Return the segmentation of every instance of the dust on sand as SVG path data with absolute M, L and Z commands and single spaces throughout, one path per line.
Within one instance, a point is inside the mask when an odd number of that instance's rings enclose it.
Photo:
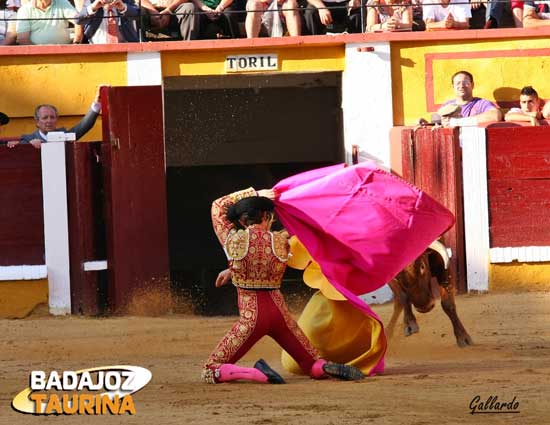
M 58 317 L 36 314 L 22 320 L 0 320 L 0 424 L 29 424 L 46 422 L 60 424 L 231 424 L 392 424 L 396 425 L 459 424 L 549 424 L 548 400 L 550 392 L 550 292 L 507 292 L 459 296 L 457 302 L 459 315 L 474 341 L 474 346 L 462 349 L 456 347 L 450 324 L 440 307 L 425 315 L 417 314 L 421 333 L 406 338 L 397 330 L 389 345 L 385 374 L 358 382 L 316 381 L 282 372 L 288 385 L 267 385 L 244 383 L 213 385 L 203 384 L 199 379 L 202 362 L 235 320 L 231 317 L 200 317 L 187 314 L 173 314 L 160 317 L 122 317 L 102 318 Z M 41 417 L 16 413 L 10 406 L 13 397 L 27 385 L 30 370 L 77 370 L 89 367 L 130 363 L 152 370 L 153 378 L 149 385 L 134 395 L 137 415 L 124 417 L 64 416 Z M 470 414 L 469 404 L 477 395 L 482 401 L 494 396 L 501 402 L 508 402 L 515 398 L 520 414 Z M 280 349 L 267 337 L 241 360 L 240 364 L 251 365 L 261 356 L 281 372 Z M 391 305 L 373 306 L 386 323 L 391 315 Z

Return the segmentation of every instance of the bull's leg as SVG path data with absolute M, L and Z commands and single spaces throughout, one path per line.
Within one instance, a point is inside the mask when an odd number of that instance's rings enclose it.
M 409 336 L 420 331 L 415 317 L 412 310 L 412 306 L 410 302 L 406 302 L 404 306 L 404 332 L 405 336 Z
M 392 316 L 386 328 L 386 332 L 388 336 L 388 338 L 392 338 L 396 323 L 399 316 L 403 310 L 403 307 L 400 302 L 398 295 L 394 292 L 393 301 L 393 311 Z
M 473 341 L 462 324 L 457 314 L 454 296 L 454 285 L 451 283 L 440 287 L 441 304 L 443 309 L 452 322 L 453 329 L 456 339 L 457 345 L 460 347 L 464 347 L 469 345 L 473 345 Z

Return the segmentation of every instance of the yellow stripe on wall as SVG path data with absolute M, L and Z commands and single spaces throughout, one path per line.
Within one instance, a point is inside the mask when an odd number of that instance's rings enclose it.
M 2 96 L 0 96 L 0 110 L 4 111 L 13 117 L 32 117 L 36 106 L 43 103 L 52 103 L 58 108 L 60 115 L 84 115 L 95 95 L 98 84 L 109 84 L 114 86 L 127 85 L 127 72 L 126 53 L 104 53 L 83 56 L 68 55 L 18 56 L 0 56 L 0 74 L 2 78 Z
M 171 51 L 162 53 L 162 69 L 163 77 L 209 75 L 225 75 L 225 61 L 227 56 L 269 53 L 278 55 L 279 67 L 279 72 L 307 72 L 340 71 L 344 70 L 345 54 L 345 47 L 341 46 L 331 46 L 309 47 L 299 46 L 295 48 L 269 48 L 237 50 L 194 52 L 183 52 Z

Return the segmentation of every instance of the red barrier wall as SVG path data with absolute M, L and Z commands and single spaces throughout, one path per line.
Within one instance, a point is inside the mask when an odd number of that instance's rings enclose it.
M 490 238 L 491 247 L 550 246 L 550 221 L 547 216 L 550 206 L 550 126 L 542 127 L 487 128 L 487 155 Z
M 0 191 L 0 266 L 23 265 L 35 265 L 44 264 L 44 244 L 41 163 L 40 151 L 29 145 L 21 146 L 11 149 L 3 145 L 0 149 L 0 180 L 2 187 Z

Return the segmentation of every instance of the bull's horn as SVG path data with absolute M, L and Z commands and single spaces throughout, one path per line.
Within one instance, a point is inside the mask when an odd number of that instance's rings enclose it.
M 433 250 L 437 252 L 440 255 L 444 262 L 444 266 L 447 270 L 450 262 L 449 255 L 447 249 L 444 244 L 443 244 L 438 240 L 436 240 L 430 244 L 428 248 Z

